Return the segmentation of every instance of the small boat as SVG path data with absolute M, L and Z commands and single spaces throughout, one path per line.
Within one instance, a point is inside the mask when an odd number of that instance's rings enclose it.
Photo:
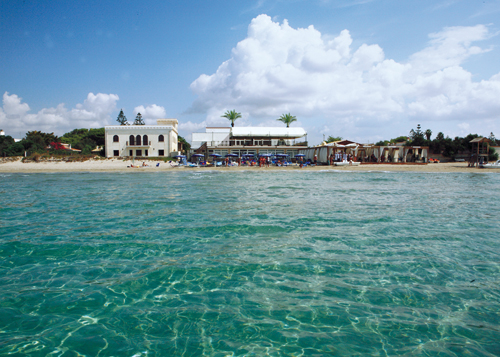
M 337 166 L 359 166 L 360 164 L 360 162 L 356 162 L 352 161 L 351 162 L 347 161 L 343 161 L 341 162 L 334 162 L 334 165 Z
M 498 160 L 494 163 L 488 164 L 483 164 L 478 167 L 485 168 L 495 168 L 500 169 L 500 160 Z

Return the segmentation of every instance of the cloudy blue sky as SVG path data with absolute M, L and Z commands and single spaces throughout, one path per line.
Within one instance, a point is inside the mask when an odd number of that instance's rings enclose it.
M 131 122 L 140 111 L 150 124 L 160 117 L 177 118 L 180 124 L 180 134 L 189 139 L 192 131 L 203 131 L 205 126 L 229 125 L 221 116 L 226 110 L 235 109 L 244 117 L 236 122 L 237 126 L 280 126 L 276 120 L 282 113 L 290 113 L 299 119 L 293 125 L 305 127 L 312 145 L 321 142 L 323 136 L 338 136 L 362 142 L 373 142 L 405 135 L 419 123 L 436 134 L 440 131 L 451 137 L 471 133 L 500 135 L 500 0 L 445 0 L 441 1 L 359 0 L 156 1 L 48 0 L 0 1 L 0 128 L 19 139 L 30 129 L 62 134 L 75 128 L 88 128 L 114 124 L 121 107 Z

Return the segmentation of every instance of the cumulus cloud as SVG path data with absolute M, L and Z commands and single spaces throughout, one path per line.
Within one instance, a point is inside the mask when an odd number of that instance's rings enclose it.
M 166 118 L 166 111 L 164 107 L 155 104 L 145 107 L 142 105 L 135 107 L 133 112 L 135 117 L 138 113 L 142 113 L 141 114 L 146 123 L 147 124 L 156 124 L 156 119 L 165 118 Z
M 471 56 L 477 54 L 489 51 L 476 46 L 472 46 L 471 43 L 477 41 L 485 40 L 489 35 L 487 27 L 483 25 L 478 25 L 471 27 L 453 27 L 445 28 L 442 32 L 430 34 L 431 41 L 428 47 L 421 51 L 412 55 L 410 61 L 414 70 L 418 73 L 424 74 L 431 73 L 450 67 L 458 66 Z
M 38 130 L 60 134 L 78 128 L 95 128 L 110 124 L 110 113 L 116 110 L 116 103 L 119 99 L 118 95 L 98 93 L 97 94 L 89 93 L 83 103 L 77 105 L 71 110 L 67 109 L 63 103 L 54 108 L 45 108 L 34 114 L 29 114 L 30 108 L 27 103 L 23 103 L 21 98 L 15 94 L 10 94 L 6 91 L 3 95 L 3 107 L 0 108 L 0 127 L 13 136 L 32 130 Z
M 500 109 L 500 74 L 479 82 L 474 82 L 472 74 L 462 67 L 469 57 L 491 50 L 481 48 L 473 44 L 491 37 L 487 26 L 449 27 L 429 36 L 429 43 L 424 49 L 410 56 L 407 61 L 399 62 L 387 58 L 382 48 L 376 44 L 365 44 L 353 49 L 353 39 L 347 29 L 336 36 L 323 35 L 312 26 L 305 28 L 292 28 L 286 20 L 281 24 L 273 21 L 268 15 L 260 15 L 251 21 L 246 38 L 233 47 L 231 58 L 220 65 L 216 72 L 210 75 L 202 74 L 191 85 L 191 90 L 198 96 L 192 106 L 191 111 L 206 113 L 207 121 L 214 120 L 226 110 L 235 108 L 248 119 L 238 121 L 236 125 L 255 124 L 289 112 L 301 119 L 306 129 L 316 127 L 362 132 L 363 128 L 378 126 L 391 127 L 395 134 L 379 131 L 380 137 L 384 135 L 405 135 L 417 121 L 440 120 L 458 129 L 459 123 L 477 120 L 490 120 L 496 116 Z M 367 129 L 364 137 L 365 141 L 374 130 Z M 348 131 L 342 134 L 354 136 Z

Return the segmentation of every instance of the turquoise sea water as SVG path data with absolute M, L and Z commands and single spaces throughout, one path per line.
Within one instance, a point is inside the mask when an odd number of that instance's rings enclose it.
M 480 173 L 427 173 L 341 172 L 329 171 L 245 172 L 187 171 L 128 173 L 6 174 L 0 176 L 0 355 L 18 356 L 358 356 L 500 356 L 500 175 Z

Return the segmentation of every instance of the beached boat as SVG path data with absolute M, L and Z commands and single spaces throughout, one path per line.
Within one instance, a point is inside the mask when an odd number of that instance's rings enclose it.
M 498 160 L 494 163 L 488 164 L 483 164 L 479 166 L 482 168 L 495 168 L 500 169 L 500 160 Z
M 337 166 L 359 166 L 360 164 L 360 162 L 353 162 L 344 161 L 340 162 L 334 162 L 334 165 Z

